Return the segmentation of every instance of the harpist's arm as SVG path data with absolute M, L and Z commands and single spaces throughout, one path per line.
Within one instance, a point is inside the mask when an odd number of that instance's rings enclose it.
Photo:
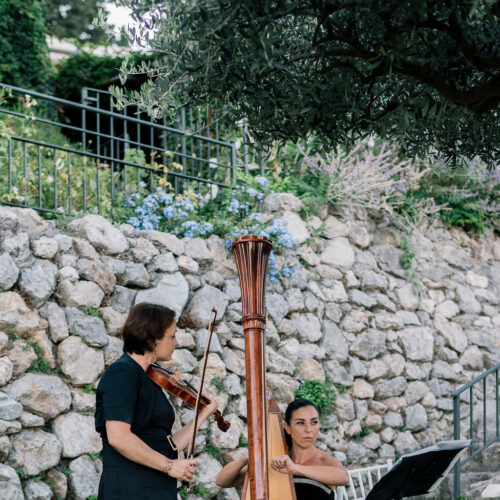
M 324 457 L 320 464 L 312 466 L 295 464 L 288 455 L 283 455 L 272 460 L 272 466 L 276 471 L 305 477 L 333 487 L 347 484 L 349 480 L 348 474 L 346 470 L 337 459 L 327 456 Z
M 229 463 L 221 470 L 217 476 L 216 480 L 216 484 L 221 487 L 226 488 L 234 487 L 239 486 L 243 484 L 248 467 L 247 468 L 248 460 L 248 456 L 246 456 L 235 460 Z
M 342 486 L 347 484 L 349 480 L 348 473 L 343 467 L 341 468 L 333 466 L 312 466 L 296 465 L 294 474 L 303 476 L 308 478 L 330 486 Z

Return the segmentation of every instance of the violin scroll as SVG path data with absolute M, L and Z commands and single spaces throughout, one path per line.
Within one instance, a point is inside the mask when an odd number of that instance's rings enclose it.
M 216 418 L 218 428 L 223 432 L 227 432 L 231 425 L 231 423 L 225 420 L 224 419 L 219 411 L 218 411 L 214 414 L 215 420 Z

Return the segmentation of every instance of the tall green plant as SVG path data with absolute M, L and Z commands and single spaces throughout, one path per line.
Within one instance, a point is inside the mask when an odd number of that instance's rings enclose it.
M 24 88 L 39 89 L 43 90 L 49 81 L 50 69 L 46 39 L 46 30 L 42 6 L 39 0 L 0 0 L 0 81 L 6 83 Z

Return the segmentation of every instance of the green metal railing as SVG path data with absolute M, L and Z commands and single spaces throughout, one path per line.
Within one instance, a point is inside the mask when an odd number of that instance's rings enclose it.
M 239 137 L 241 142 L 235 164 L 237 168 L 247 174 L 252 170 L 259 169 L 260 175 L 264 175 L 265 167 L 264 155 L 261 149 L 252 146 L 246 118 L 236 125 L 225 120 L 226 112 L 226 107 L 216 100 L 212 103 L 201 107 L 194 108 L 187 106 L 180 107 L 175 116 L 170 122 L 179 130 L 185 131 L 186 135 L 181 138 L 180 146 L 183 154 L 203 156 L 204 143 L 195 138 L 200 136 L 212 138 L 218 141 Z M 126 117 L 131 116 L 139 118 L 145 114 L 137 105 L 127 105 L 119 113 L 124 117 L 123 126 L 120 133 L 128 142 L 133 138 L 148 138 L 149 142 L 153 143 L 153 130 L 142 122 L 142 125 L 134 124 L 130 127 Z M 115 110 L 110 92 L 90 87 L 83 87 L 81 93 L 81 103 L 97 110 Z M 82 110 L 82 124 L 91 122 L 96 130 L 100 129 L 102 120 L 99 114 L 95 115 Z M 159 141 L 166 149 L 168 141 L 167 134 L 164 134 Z M 220 148 L 216 146 L 216 156 L 220 155 Z M 163 118 L 162 123 L 167 126 L 166 118 Z
M 500 427 L 499 382 L 500 362 L 452 393 L 453 401 L 454 433 L 454 440 L 461 440 L 461 430 L 460 426 L 461 416 L 461 411 L 460 402 L 463 394 L 468 393 L 469 416 L 468 423 L 468 437 L 472 440 L 468 456 L 464 459 L 458 461 L 454 467 L 454 500 L 458 500 L 460 496 L 461 490 L 460 475 L 462 466 L 479 455 L 484 450 L 495 442 L 500 442 Z M 474 389 L 479 390 L 482 395 L 482 435 L 478 435 L 474 430 Z M 488 436 L 487 415 L 487 407 L 488 401 L 495 403 L 495 422 L 494 429 L 489 428 L 490 432 Z M 488 399 L 487 387 L 488 381 L 493 381 L 493 391 L 494 399 Z
M 0 89 L 6 89 L 12 94 L 11 105 L 7 102 L 0 103 L 0 117 L 7 125 L 7 133 L 0 134 L 0 174 L 4 180 L 0 187 L 0 202 L 9 205 L 33 208 L 40 211 L 71 215 L 90 211 L 113 217 L 115 210 L 122 207 L 127 194 L 140 190 L 151 193 L 159 187 L 177 194 L 190 189 L 212 198 L 233 185 L 236 167 L 236 150 L 234 140 L 226 141 L 204 135 L 190 133 L 186 130 L 134 116 L 124 115 L 113 110 L 99 108 L 0 83 Z M 61 130 L 69 137 L 66 143 L 59 144 L 49 139 L 54 136 L 62 137 Z M 23 107 L 14 103 L 25 102 L 29 99 L 38 101 L 37 106 Z M 43 141 L 29 133 L 34 127 L 43 132 Z M 132 138 L 122 132 L 132 128 L 139 134 Z M 139 156 L 130 155 L 130 151 L 140 152 Z M 71 120 L 69 116 L 82 118 Z M 147 136 L 140 133 L 148 130 Z M 145 161 L 137 161 L 139 157 Z

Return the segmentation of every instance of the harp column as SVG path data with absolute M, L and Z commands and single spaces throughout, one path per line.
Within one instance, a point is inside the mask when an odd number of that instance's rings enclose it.
M 235 256 L 240 282 L 242 309 L 242 320 L 245 339 L 245 349 L 249 456 L 249 473 L 251 500 L 269 500 L 267 434 L 265 372 L 265 281 L 268 257 L 272 249 L 271 241 L 265 237 L 251 235 L 238 238 L 234 241 L 232 246 Z

